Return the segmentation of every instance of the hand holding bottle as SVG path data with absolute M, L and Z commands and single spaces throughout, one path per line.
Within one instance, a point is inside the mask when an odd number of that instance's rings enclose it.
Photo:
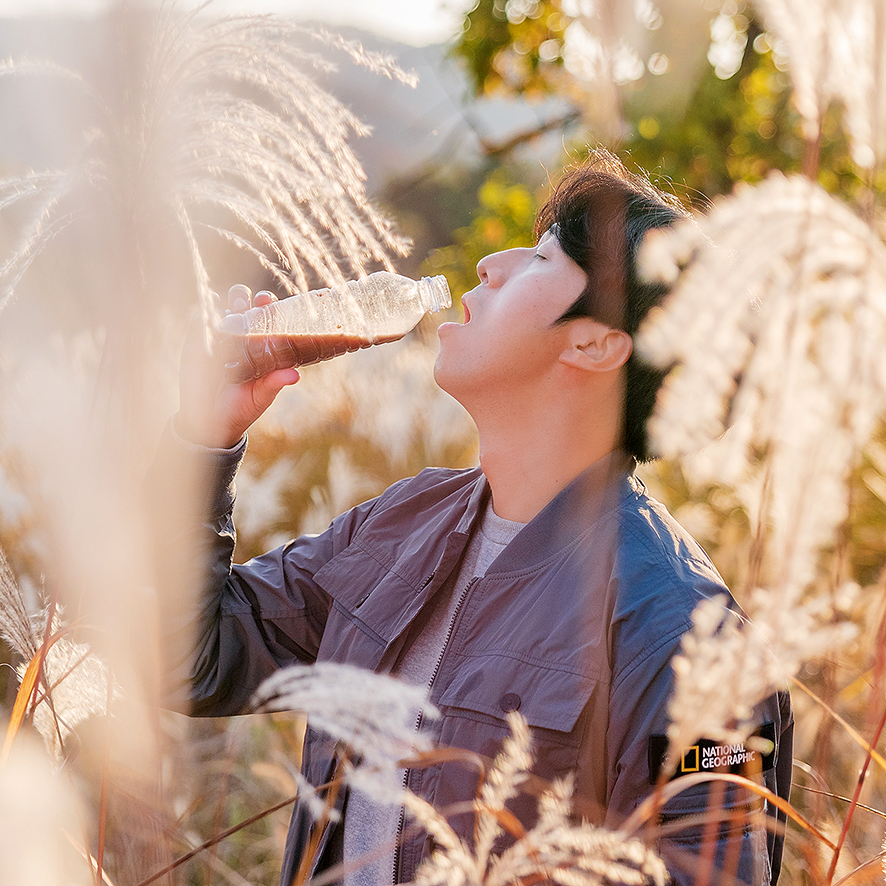
M 211 448 L 230 448 L 236 445 L 246 431 L 272 403 L 282 388 L 298 382 L 299 374 L 295 368 L 280 369 L 242 383 L 232 383 L 226 374 L 224 357 L 217 352 L 209 354 L 203 341 L 204 330 L 199 318 L 195 316 L 189 328 L 182 354 L 180 378 L 180 406 L 175 425 L 178 433 L 191 442 Z M 244 313 L 253 306 L 252 294 L 248 287 L 237 283 L 228 292 L 229 315 Z M 277 297 L 263 291 L 254 298 L 254 307 L 260 307 L 275 302 Z
M 249 289 L 240 283 L 229 290 L 229 310 L 218 327 L 217 355 L 207 355 L 201 340 L 202 331 L 197 323 L 193 324 L 182 356 L 181 405 L 177 423 L 178 432 L 191 441 L 215 448 L 229 448 L 237 443 L 251 424 L 268 408 L 282 388 L 299 380 L 295 367 L 329 359 L 342 353 L 403 338 L 427 312 L 438 311 L 451 305 L 451 295 L 444 276 L 413 280 L 384 270 L 335 287 L 298 294 L 280 301 L 269 292 L 259 292 L 253 300 Z

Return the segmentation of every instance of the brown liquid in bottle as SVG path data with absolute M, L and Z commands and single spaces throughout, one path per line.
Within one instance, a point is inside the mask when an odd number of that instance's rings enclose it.
M 226 362 L 226 373 L 231 382 L 240 383 L 264 376 L 277 369 L 296 367 L 323 361 L 347 352 L 351 352 L 374 345 L 398 340 L 401 335 L 370 339 L 361 336 L 335 333 L 331 333 L 313 335 L 307 334 L 265 334 L 229 335 L 219 343 Z

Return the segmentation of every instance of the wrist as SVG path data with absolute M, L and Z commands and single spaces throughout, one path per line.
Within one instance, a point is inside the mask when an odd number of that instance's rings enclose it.
M 208 449 L 228 451 L 235 449 L 242 443 L 245 433 L 231 430 L 226 433 L 221 431 L 210 431 L 204 424 L 193 421 L 179 411 L 172 419 L 172 428 L 175 435 L 185 442 L 190 444 Z

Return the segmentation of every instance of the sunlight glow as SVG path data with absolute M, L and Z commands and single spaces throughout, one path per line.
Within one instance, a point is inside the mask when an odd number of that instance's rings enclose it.
M 215 7 L 224 13 L 270 13 L 323 22 L 333 27 L 354 27 L 412 45 L 424 45 L 448 41 L 459 32 L 463 14 L 471 6 L 471 0 L 388 0 L 384 3 L 367 3 L 363 0 L 216 0 Z M 28 15 L 87 15 L 103 11 L 113 4 L 113 0 L 0 0 L 0 18 L 18 17 Z M 186 0 L 181 7 L 194 5 L 192 0 Z

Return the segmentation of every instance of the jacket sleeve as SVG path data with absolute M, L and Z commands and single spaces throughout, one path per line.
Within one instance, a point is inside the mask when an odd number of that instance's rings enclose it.
M 245 438 L 234 450 L 210 450 L 182 441 L 171 426 L 166 431 L 148 479 L 159 603 L 160 633 L 164 657 L 166 705 L 199 716 L 226 716 L 242 712 L 257 686 L 277 669 L 298 662 L 314 662 L 330 605 L 328 597 L 313 580 L 314 573 L 346 546 L 374 503 L 369 501 L 338 517 L 322 535 L 301 537 L 240 566 L 232 563 L 236 537 L 232 514 L 235 496 L 234 479 L 245 450 Z
M 659 618 L 654 611 L 646 611 L 634 629 L 628 621 L 621 623 L 623 651 L 615 656 L 617 665 L 610 690 L 610 714 L 606 742 L 610 781 L 607 804 L 607 825 L 615 828 L 652 792 L 669 722 L 667 711 L 674 684 L 672 665 L 688 623 Z M 754 886 L 769 886 L 777 881 L 781 858 L 783 821 L 775 807 L 765 803 L 747 789 L 721 782 L 705 782 L 682 790 L 662 808 L 659 820 L 650 825 L 660 836 L 658 849 L 676 884 L 689 886 L 695 883 L 700 866 L 712 864 L 707 882 L 729 881 Z M 762 702 L 754 711 L 754 724 L 772 732 L 776 743 L 774 757 L 763 762 L 762 784 L 786 799 L 790 785 L 792 721 L 788 693 L 780 691 Z M 700 763 L 690 754 L 685 767 L 688 772 Z M 703 742 L 695 752 L 701 761 L 705 754 Z M 709 592 L 723 591 L 712 585 Z

